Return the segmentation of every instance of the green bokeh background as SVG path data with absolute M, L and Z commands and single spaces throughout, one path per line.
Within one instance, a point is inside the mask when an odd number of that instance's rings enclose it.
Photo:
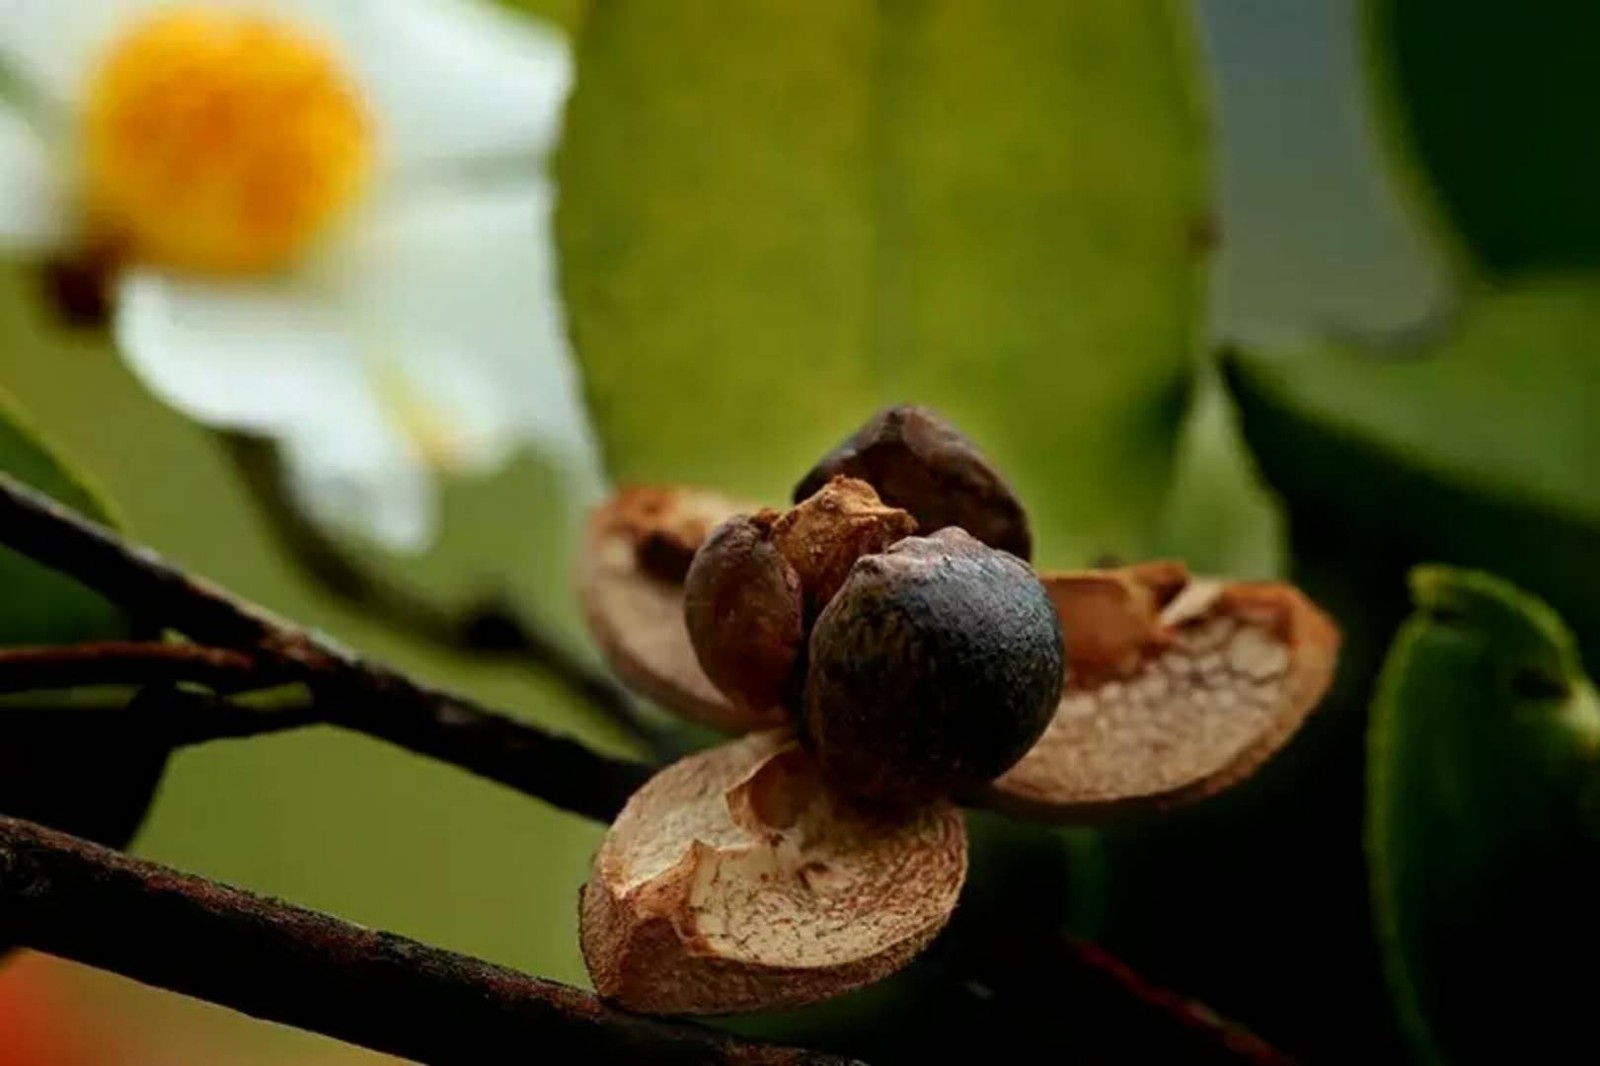
M 565 981 L 585 981 L 577 946 L 575 901 L 599 827 L 367 739 L 318 730 L 276 738 L 211 745 L 175 756 L 137 850 L 160 861 Z M 1355 6 L 1350 0 L 1212 0 L 1199 4 L 1219 93 L 1221 248 L 1212 294 L 1221 330 L 1237 336 L 1270 336 L 1276 323 L 1332 325 L 1359 331 L 1415 321 L 1434 304 L 1441 287 L 1382 172 L 1362 90 Z M 476 665 L 411 645 L 319 596 L 277 553 L 213 441 L 147 397 L 100 341 L 58 327 L 40 304 L 32 277 L 9 269 L 0 274 L 0 377 L 38 424 L 116 500 L 130 531 L 192 569 L 350 643 L 616 751 L 623 740 L 522 671 Z M 581 501 L 568 498 L 553 475 L 529 458 L 493 484 L 458 486 L 450 493 L 445 543 L 436 554 L 403 571 L 422 588 L 446 598 L 506 579 L 518 601 L 581 642 L 569 575 Z M 319 1039 L 251 1022 L 76 970 L 70 982 L 129 1042 L 119 1061 L 187 1061 L 201 1045 L 210 1061 L 270 1062 L 363 1057 Z M 662 406 L 661 418 L 694 418 Z

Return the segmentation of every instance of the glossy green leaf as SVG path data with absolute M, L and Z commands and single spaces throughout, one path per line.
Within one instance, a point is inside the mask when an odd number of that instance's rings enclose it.
M 1589 0 L 1550 0 L 1528 7 L 1483 0 L 1369 0 L 1369 29 L 1380 100 L 1398 153 L 1414 170 L 1471 264 L 1496 275 L 1600 266 L 1600 126 L 1594 122 L 1594 102 L 1600 99 L 1600 65 L 1595 62 L 1596 43 L 1600 41 L 1600 6 Z
M 1368 833 L 1374 900 L 1396 998 L 1420 1053 L 1428 1059 L 1458 1062 L 1561 1061 L 1591 1045 L 1592 970 L 1600 942 L 1600 698 L 1583 673 L 1572 635 L 1549 607 L 1488 574 L 1429 567 L 1416 570 L 1412 583 L 1418 611 L 1402 627 L 1381 677 L 1371 728 Z
M 1494 569 L 1548 599 L 1584 633 L 1600 634 L 1600 482 L 1592 471 L 1600 440 L 1600 278 L 1535 282 L 1479 295 L 1437 333 L 1385 351 L 1361 350 L 1352 345 L 1324 344 L 1287 352 L 1240 351 L 1229 364 L 1231 382 L 1243 413 L 1246 436 L 1269 481 L 1290 502 L 1299 540 L 1315 532 L 1362 540 L 1398 566 L 1423 559 Z
M 1142 556 L 1154 543 L 1203 306 L 1207 157 L 1189 10 L 1176 2 L 999 5 L 973 0 L 691 0 L 670 4 L 617 0 L 595 4 L 587 19 L 559 171 L 558 228 L 572 328 L 610 467 L 620 480 L 696 480 L 776 501 L 823 452 L 885 401 L 929 402 L 977 439 L 1012 479 L 1031 511 L 1043 560 L 1064 565 L 1107 552 Z
M 0 546 L 0 644 L 56 644 L 124 635 L 127 627 L 120 611 L 73 581 Z M 105 507 L 83 481 L 58 461 L 22 422 L 8 397 L 0 392 L 0 470 L 101 522 L 109 520 Z

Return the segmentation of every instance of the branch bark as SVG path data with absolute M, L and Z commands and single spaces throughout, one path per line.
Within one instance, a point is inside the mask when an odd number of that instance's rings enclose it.
M 988 988 L 1002 1011 L 1002 1025 L 1015 1031 L 1045 1018 L 1053 1021 L 1035 1032 L 1037 1055 L 1093 1062 L 1180 1062 L 1197 1066 L 1294 1066 L 1293 1058 L 1246 1028 L 1196 1000 L 1154 982 L 1102 948 L 1022 914 L 1011 916 L 1002 934 L 959 912 L 925 958 L 931 966 L 942 966 Z
M 197 682 L 222 691 L 267 687 L 287 678 L 273 678 L 270 668 L 265 668 L 250 654 L 231 649 L 160 641 L 117 641 L 58 646 L 0 648 L 0 693 L 100 685 L 138 685 L 179 680 Z
M 554 1061 L 629 1061 L 644 1057 L 664 1063 L 796 1064 L 841 1062 L 829 1056 L 748 1043 L 696 1027 L 666 1023 L 614 1011 L 583 991 L 180 872 L 17 819 L 0 817 L 0 933 L 7 941 L 107 970 L 168 990 L 202 998 L 253 1016 L 310 1030 L 368 1048 L 428 1063 L 475 1063 L 535 1052 Z
M 282 494 L 282 470 L 270 444 L 231 433 L 224 438 L 238 470 L 280 546 L 323 590 L 346 604 L 419 640 L 459 652 L 518 661 L 555 680 L 573 696 L 644 744 L 654 757 L 663 760 L 676 754 L 663 730 L 640 717 L 626 691 L 532 621 L 496 602 L 483 601 L 462 611 L 447 610 L 376 576 L 302 515 Z
M 151 550 L 131 544 L 7 476 L 0 473 L 0 542 L 43 564 L 67 574 L 141 617 L 154 619 L 203 643 L 244 652 L 282 679 L 303 681 L 310 687 L 325 720 L 457 766 L 580 815 L 609 823 L 629 796 L 652 772 L 650 765 L 600 754 L 577 742 L 446 691 L 422 685 L 383 664 L 361 657 L 173 566 Z

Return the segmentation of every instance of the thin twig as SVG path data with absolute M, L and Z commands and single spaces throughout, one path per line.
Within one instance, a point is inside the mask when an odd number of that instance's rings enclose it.
M 1197 1062 L 1209 1060 L 1249 1063 L 1259 1066 L 1291 1066 L 1293 1060 L 1262 1038 L 1195 999 L 1156 984 L 1101 947 L 1076 937 L 1062 937 L 1058 944 L 1063 957 L 1079 975 L 1080 983 L 1097 985 L 1106 999 L 1121 1002 L 1121 1012 L 1130 1023 L 1148 1026 L 1150 1017 L 1164 1016 L 1172 1023 L 1174 1044 L 1179 1033 L 1187 1033 L 1192 1043 L 1187 1061 Z M 1205 1048 L 1210 1053 L 1202 1056 L 1197 1049 Z
M 1058 1055 L 1091 1062 L 1110 1061 L 1181 1062 L 1198 1066 L 1293 1066 L 1294 1059 L 1244 1027 L 1198 1001 L 1156 983 L 1100 947 L 1017 914 L 1002 936 L 995 936 L 958 910 L 954 920 L 924 959 L 924 965 L 957 973 L 987 990 L 1004 1012 L 1005 1022 L 1016 1029 L 1040 1017 L 1060 1018 L 1060 1025 L 1042 1030 L 1039 1038 L 1052 1045 L 1035 1049 L 1040 1056 Z
M 262 440 L 230 434 L 224 438 L 234 462 L 268 526 L 285 552 L 325 591 L 351 607 L 418 640 L 459 652 L 519 662 L 558 682 L 567 692 L 639 741 L 659 760 L 675 754 L 663 730 L 641 717 L 627 691 L 528 618 L 499 603 L 486 600 L 461 611 L 450 611 L 378 576 L 306 518 L 283 495 L 281 466 L 272 448 Z
M 220 740 L 245 739 L 297 730 L 327 723 L 325 717 L 307 697 L 292 701 L 276 700 L 265 706 L 242 703 L 213 695 L 163 686 L 153 686 L 142 691 L 122 713 L 140 715 L 145 726 L 157 734 L 172 748 L 192 746 Z
M 612 1010 L 580 990 L 260 896 L 128 856 L 25 821 L 0 816 L 0 933 L 6 942 L 26 946 L 263 1018 L 299 1027 L 382 1052 L 428 1063 L 472 1063 L 529 1057 L 580 1062 L 651 1061 L 693 1063 L 787 1064 L 840 1062 L 828 1056 L 748 1043 L 696 1027 L 665 1023 Z
M 329 723 L 372 735 L 424 755 L 453 764 L 570 811 L 607 822 L 651 772 L 649 765 L 599 754 L 575 740 L 555 734 L 452 693 L 422 685 L 384 665 L 355 654 L 174 567 L 149 549 L 136 546 L 0 473 L 0 542 L 74 578 L 124 607 L 160 621 L 198 641 L 247 652 L 311 687 Z
M 191 681 L 223 691 L 267 687 L 283 679 L 272 677 L 272 669 L 244 651 L 185 643 L 151 641 L 85 643 L 66 646 L 0 647 L 0 693 L 101 685 L 139 685 L 156 682 Z
M 308 698 L 275 698 L 264 704 L 243 703 L 202 692 L 175 689 L 156 683 L 114 703 L 6 702 L 0 709 L 8 753 L 50 751 L 69 757 L 74 752 L 111 748 L 122 742 L 165 750 L 230 739 L 244 739 L 328 724 Z M 10 761 L 5 772 L 15 774 L 17 767 Z

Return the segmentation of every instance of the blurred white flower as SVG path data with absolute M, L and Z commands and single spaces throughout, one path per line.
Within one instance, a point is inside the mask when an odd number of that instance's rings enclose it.
M 561 453 L 576 476 L 594 481 L 596 464 L 556 293 L 551 222 L 553 191 L 544 174 L 573 72 L 568 47 L 557 31 L 470 0 L 0 0 L 0 69 L 19 90 L 0 110 L 0 251 L 109 257 L 113 264 L 114 335 L 133 370 L 162 399 L 204 424 L 272 436 L 282 446 L 294 498 L 318 520 L 365 534 L 394 549 L 418 549 L 429 544 L 436 524 L 435 473 L 489 472 L 527 441 Z

